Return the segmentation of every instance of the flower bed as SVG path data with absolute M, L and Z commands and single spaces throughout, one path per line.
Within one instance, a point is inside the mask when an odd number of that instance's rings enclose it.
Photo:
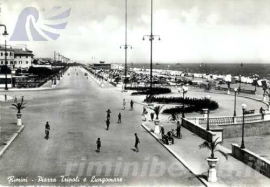
M 191 98 L 187 97 L 184 99 L 181 97 L 158 97 L 152 96 L 154 97 L 147 97 L 144 101 L 149 103 L 156 102 L 154 103 L 165 104 L 172 104 L 181 105 L 185 104 L 185 109 L 183 110 L 187 113 L 194 112 L 198 112 L 203 110 L 201 109 L 207 108 L 210 110 L 214 110 L 218 108 L 219 106 L 217 102 L 209 99 L 207 98 Z M 164 110 L 163 113 L 170 113 L 168 114 L 177 113 L 181 113 L 183 109 L 182 105 L 177 107 L 175 107 L 169 108 Z
M 150 88 L 148 87 L 126 87 L 127 90 L 137 90 L 137 92 L 134 92 L 130 95 L 147 95 L 151 94 L 150 92 Z M 162 94 L 171 93 L 171 89 L 167 88 L 159 87 L 153 87 L 152 90 L 152 94 Z

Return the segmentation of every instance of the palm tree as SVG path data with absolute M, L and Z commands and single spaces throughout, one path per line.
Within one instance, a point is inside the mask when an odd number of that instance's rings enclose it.
M 162 105 L 157 105 L 159 106 L 155 106 L 153 109 L 153 111 L 154 111 L 156 115 L 156 119 L 158 120 L 159 118 L 158 117 L 164 105 L 160 106 Z
M 204 141 L 206 142 L 204 142 L 200 145 L 199 146 L 200 150 L 202 148 L 206 148 L 210 150 L 211 151 L 211 155 L 210 157 L 211 159 L 215 159 L 214 152 L 218 152 L 222 154 L 227 160 L 228 158 L 228 154 L 222 151 L 223 150 L 218 150 L 217 147 L 217 145 L 221 143 L 222 142 L 218 142 L 216 141 L 220 138 L 215 138 L 217 139 L 213 142 Z
M 12 106 L 13 109 L 17 109 L 18 113 L 19 114 L 20 114 L 22 109 L 26 108 L 26 103 L 28 102 L 24 102 L 23 96 L 22 95 L 21 102 L 17 102 L 17 98 L 15 96 L 14 103 L 12 103 L 12 105 L 13 107 Z

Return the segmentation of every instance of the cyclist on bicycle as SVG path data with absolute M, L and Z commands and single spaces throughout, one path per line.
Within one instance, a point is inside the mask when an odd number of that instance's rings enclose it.
M 50 126 L 48 122 L 46 122 L 45 129 L 45 138 L 48 139 L 49 139 L 49 136 Z
M 176 113 L 172 113 L 172 121 L 176 121 Z

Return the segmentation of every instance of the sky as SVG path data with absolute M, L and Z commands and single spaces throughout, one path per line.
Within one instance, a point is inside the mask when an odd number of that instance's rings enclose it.
M 153 63 L 222 63 L 226 62 L 231 63 L 270 63 L 270 1 L 262 0 L 153 0 L 153 34 L 160 36 L 161 40 L 154 39 L 153 44 Z M 54 51 L 74 61 L 85 63 L 104 61 L 110 63 L 124 63 L 125 57 L 125 50 L 119 47 L 125 44 L 125 0 L 48 0 L 44 1 L 38 0 L 0 0 L 1 4 L 0 23 L 5 24 L 9 34 L 8 45 L 24 44 L 33 51 L 36 57 L 53 57 Z M 128 24 L 127 29 L 128 45 L 133 46 L 128 51 L 128 63 L 150 62 L 150 42 L 147 38 L 143 41 L 143 35 L 150 35 L 150 26 L 151 0 L 127 0 Z M 57 24 L 68 22 L 64 30 L 49 30 L 60 34 L 60 37 L 55 40 L 49 38 L 48 41 L 9 41 L 15 29 L 19 15 L 27 7 L 36 8 L 40 18 L 36 20 L 29 14 L 25 28 L 29 36 L 29 22 L 33 22 L 36 28 L 42 28 L 47 23 L 46 16 L 59 14 L 71 8 L 70 16 L 60 20 L 48 21 L 52 24 Z M 62 7 L 55 12 L 50 12 L 52 7 Z M 4 43 L 3 37 L 1 36 L 0 43 Z

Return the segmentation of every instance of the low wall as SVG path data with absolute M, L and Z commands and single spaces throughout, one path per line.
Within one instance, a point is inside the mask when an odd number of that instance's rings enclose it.
M 248 165 L 262 174 L 268 177 L 270 177 L 270 161 L 269 161 L 250 151 L 246 149 L 242 149 L 236 144 L 232 144 L 232 156 L 239 160 Z
M 210 131 L 207 131 L 201 127 L 185 119 L 183 119 L 182 124 L 182 126 L 194 133 L 205 140 L 209 142 L 213 142 L 215 139 L 215 134 Z
M 244 133 L 245 137 L 249 136 L 268 135 L 270 134 L 270 120 L 266 120 L 268 121 L 261 121 L 249 123 L 245 123 L 244 128 Z M 241 137 L 242 135 L 242 124 L 240 123 L 236 124 L 220 125 L 218 126 L 224 129 L 223 134 L 223 138 L 230 138 Z

